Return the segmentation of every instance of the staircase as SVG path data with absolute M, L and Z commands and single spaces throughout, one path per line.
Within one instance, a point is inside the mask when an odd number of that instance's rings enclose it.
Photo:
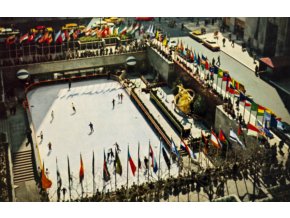
M 34 175 L 32 159 L 32 151 L 30 150 L 26 150 L 28 151 L 18 152 L 13 154 L 13 165 L 14 183 L 17 184 L 27 181 L 34 180 Z

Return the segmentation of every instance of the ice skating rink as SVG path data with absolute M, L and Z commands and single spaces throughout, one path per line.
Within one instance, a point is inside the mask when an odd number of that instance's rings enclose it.
M 104 150 L 107 156 L 107 151 L 111 148 L 115 149 L 114 142 L 119 144 L 121 151 L 119 155 L 121 161 L 123 172 L 122 176 L 117 175 L 117 187 L 126 186 L 127 174 L 127 147 L 129 144 L 131 156 L 137 168 L 138 141 L 140 144 L 140 155 L 142 163 L 142 168 L 140 171 L 140 183 L 148 180 L 145 174 L 144 156 L 148 157 L 148 145 L 150 140 L 158 164 L 159 164 L 159 152 L 160 144 L 159 139 L 142 115 L 130 99 L 128 95 L 118 82 L 110 80 L 101 79 L 81 82 L 73 82 L 70 91 L 68 89 L 68 84 L 63 84 L 40 87 L 29 92 L 27 96 L 29 103 L 36 135 L 39 136 L 41 131 L 43 132 L 43 142 L 37 137 L 41 159 L 48 170 L 48 177 L 52 182 L 52 186 L 49 190 L 49 196 L 52 201 L 57 201 L 57 196 L 56 192 L 57 186 L 56 157 L 58 162 L 58 166 L 62 181 L 62 186 L 67 189 L 66 200 L 69 196 L 68 186 L 68 168 L 67 157 L 69 158 L 71 174 L 73 175 L 73 182 L 71 194 L 73 199 L 81 197 L 81 186 L 79 181 L 80 159 L 81 153 L 84 165 L 84 177 L 83 184 L 84 196 L 91 196 L 93 191 L 92 159 L 93 151 L 95 155 L 95 187 L 101 191 L 103 190 L 103 172 Z M 109 161 L 108 166 L 111 177 L 111 180 L 105 184 L 105 189 L 115 191 L 115 181 L 113 161 Z M 169 173 L 162 154 L 161 155 L 161 166 L 158 166 L 161 178 L 167 178 Z M 137 182 L 137 173 L 133 176 L 129 165 L 129 185 Z M 154 174 L 151 167 L 150 172 L 150 180 L 154 181 L 157 180 L 158 173 Z M 174 163 L 170 172 L 172 176 L 177 174 L 177 167 Z M 94 132 L 90 135 L 90 121 L 94 126 Z M 117 96 L 123 92 L 123 102 L 121 103 Z M 49 151 L 48 144 L 50 141 L 53 149 Z M 75 105 L 76 113 L 73 112 L 72 103 Z M 112 99 L 115 99 L 115 106 L 113 110 Z M 51 114 L 52 109 L 54 113 L 54 119 L 52 119 Z

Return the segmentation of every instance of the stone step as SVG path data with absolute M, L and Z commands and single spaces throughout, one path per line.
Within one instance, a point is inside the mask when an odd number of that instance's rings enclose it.
M 26 150 L 28 151 L 24 151 L 13 153 L 13 155 L 11 156 L 16 157 L 24 155 L 32 154 L 32 151 L 30 150 Z
M 31 154 L 29 155 L 19 156 L 15 158 L 13 158 L 13 162 L 15 162 L 28 161 L 26 160 L 32 161 L 32 159 Z
M 33 171 L 33 167 L 30 165 L 23 165 L 25 166 L 13 167 L 13 173 L 16 174 L 19 172 L 28 171 L 28 170 L 31 171 L 29 170 Z
M 14 178 L 14 182 L 15 184 L 20 183 L 25 181 L 29 181 L 34 180 L 34 175 L 27 175 L 20 177 L 16 177 Z

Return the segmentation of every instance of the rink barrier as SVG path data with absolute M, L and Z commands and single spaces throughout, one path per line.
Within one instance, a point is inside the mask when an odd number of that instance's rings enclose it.
M 151 124 L 163 140 L 166 144 L 168 146 L 167 149 L 172 150 L 170 149 L 171 143 L 170 139 L 167 135 L 163 129 L 160 125 L 154 118 L 150 113 L 146 106 L 145 105 L 137 95 L 134 89 L 132 89 L 131 93 L 131 97 L 136 103 L 143 113 L 147 119 Z

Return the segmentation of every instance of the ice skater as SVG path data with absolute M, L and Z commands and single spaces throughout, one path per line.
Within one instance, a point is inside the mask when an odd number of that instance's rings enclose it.
M 69 79 L 68 82 L 68 89 L 69 87 L 68 91 L 70 91 L 71 87 L 71 79 Z
M 52 145 L 50 141 L 48 144 L 49 151 L 53 150 L 52 149 Z
M 120 95 L 121 104 L 122 104 L 123 96 L 122 92 Z
M 63 201 L 65 201 L 65 195 L 67 191 L 67 190 L 64 186 L 62 190 L 63 196 Z
M 218 56 L 217 59 L 216 65 L 220 66 L 221 65 L 220 60 L 220 56 Z
M 76 113 L 76 109 L 73 103 L 72 104 L 72 108 L 74 112 L 75 113 Z
M 118 144 L 117 141 L 114 145 L 116 146 L 118 154 L 121 150 L 122 149 L 120 149 Z
M 43 139 L 43 132 L 41 131 L 39 136 L 41 141 L 40 140 L 40 145 L 42 143 Z
M 92 123 L 90 121 L 89 126 L 92 134 L 93 131 L 94 133 L 94 128 Z
M 54 111 L 52 109 L 51 114 L 51 123 L 53 121 L 54 117 Z
M 115 101 L 114 97 L 112 101 L 113 108 L 114 110 L 115 105 Z

